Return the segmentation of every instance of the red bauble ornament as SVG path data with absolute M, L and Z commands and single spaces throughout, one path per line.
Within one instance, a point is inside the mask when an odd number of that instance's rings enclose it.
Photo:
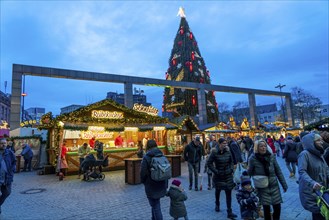
M 189 62 L 189 69 L 191 73 L 193 71 L 193 67 L 192 62 Z
M 183 25 L 182 27 L 181 25 L 179 32 L 180 35 L 183 35 L 184 33 Z
M 191 55 L 191 59 L 194 60 L 195 60 L 195 54 L 192 50 Z
M 182 46 L 182 41 L 179 41 L 177 42 L 178 46 Z
M 197 42 L 195 40 L 193 43 L 194 46 L 197 46 Z
M 191 31 L 189 36 L 190 40 L 194 39 L 193 38 L 193 33 Z
M 194 95 L 192 97 L 192 105 L 195 106 L 196 104 L 196 99 Z
M 215 91 L 212 91 L 212 96 L 215 96 Z
M 176 59 L 172 59 L 172 64 L 175 66 L 177 64 Z
M 202 78 L 200 78 L 200 83 L 204 83 L 204 79 Z

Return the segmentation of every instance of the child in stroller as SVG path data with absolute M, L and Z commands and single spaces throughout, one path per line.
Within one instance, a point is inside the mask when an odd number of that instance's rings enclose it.
M 84 174 L 83 175 L 83 180 L 88 181 L 92 179 L 104 180 L 105 176 L 102 172 L 101 166 L 107 166 L 108 160 L 108 155 L 103 159 L 105 160 L 96 160 L 96 159 L 92 153 L 88 154 L 81 165 L 81 168 Z

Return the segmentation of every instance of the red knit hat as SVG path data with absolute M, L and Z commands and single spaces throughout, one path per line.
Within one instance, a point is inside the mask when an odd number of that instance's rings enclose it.
M 176 179 L 175 178 L 172 182 L 172 185 L 174 185 L 178 187 L 181 185 L 181 181 Z

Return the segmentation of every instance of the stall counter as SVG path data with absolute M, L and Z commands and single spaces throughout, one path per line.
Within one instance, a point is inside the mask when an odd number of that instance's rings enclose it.
M 109 166 L 103 168 L 103 171 L 116 170 L 125 169 L 125 164 L 124 160 L 130 158 L 137 158 L 137 154 L 138 148 L 114 148 L 112 149 L 104 149 L 104 156 L 109 155 Z M 66 155 L 67 160 L 68 164 L 68 173 L 71 174 L 76 174 L 78 173 L 79 165 L 79 159 L 78 152 L 76 151 L 68 151 Z M 158 146 L 159 149 L 165 154 L 167 154 L 167 147 L 165 146 Z M 92 150 L 91 149 L 91 153 L 96 154 L 96 151 Z

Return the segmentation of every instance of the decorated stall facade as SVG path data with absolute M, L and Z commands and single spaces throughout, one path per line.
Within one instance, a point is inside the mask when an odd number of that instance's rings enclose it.
M 184 147 L 189 143 L 190 143 L 194 135 L 198 134 L 200 131 L 199 127 L 193 119 L 193 118 L 187 115 L 186 115 L 171 119 L 171 122 L 177 126 L 177 129 L 169 131 L 169 135 L 167 136 L 168 140 L 168 147 L 170 152 L 178 155 L 183 153 Z
M 160 149 L 166 153 L 167 137 L 168 131 L 177 129 L 175 125 L 168 123 L 166 118 L 164 118 L 147 113 L 144 108 L 140 111 L 130 109 L 125 106 L 108 99 L 106 99 L 81 108 L 69 113 L 59 115 L 54 119 L 50 113 L 45 114 L 42 118 L 40 128 L 48 129 L 49 133 L 48 138 L 48 143 L 49 163 L 56 167 L 58 162 L 62 143 L 65 139 L 68 152 L 66 155 L 69 167 L 68 172 L 76 172 L 79 167 L 78 148 L 89 141 L 92 137 L 104 143 L 104 154 L 109 155 L 109 169 L 122 169 L 124 166 L 124 159 L 136 157 L 138 143 L 142 141 L 147 135 L 149 139 L 155 139 Z M 121 141 L 115 141 L 120 136 Z

